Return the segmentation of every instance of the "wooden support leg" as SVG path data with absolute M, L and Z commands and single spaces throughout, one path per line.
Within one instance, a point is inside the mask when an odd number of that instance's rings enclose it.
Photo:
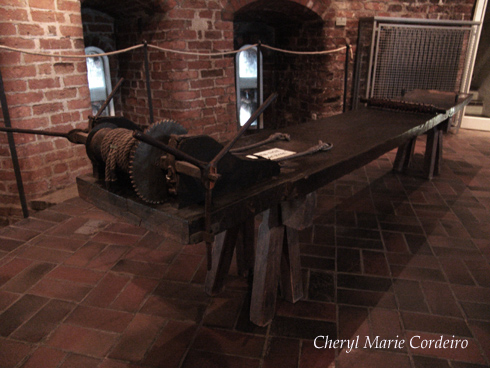
M 439 168 L 439 161 L 441 157 L 439 150 L 442 150 L 442 137 L 441 139 L 442 131 L 436 126 L 427 132 L 427 141 L 425 154 L 424 161 L 424 176 L 429 180 L 433 178 L 434 174 L 438 172 Z
M 301 273 L 301 264 L 298 237 L 298 231 L 311 225 L 316 204 L 316 193 L 310 193 L 306 197 L 284 202 L 278 206 L 264 212 L 263 220 L 259 228 L 256 253 L 250 317 L 251 321 L 260 326 L 264 326 L 271 322 L 274 316 L 278 286 L 280 282 L 285 299 L 294 303 L 303 297 L 303 289 Z
M 242 276 L 247 276 L 253 268 L 254 264 L 255 256 L 255 221 L 254 217 L 252 217 L 243 223 L 240 230 L 236 247 L 236 255 L 238 274 Z
M 311 226 L 317 199 L 316 192 L 312 192 L 305 197 L 281 203 L 281 211 L 282 221 L 285 226 L 285 234 L 281 267 L 281 288 L 284 298 L 288 301 L 294 303 L 303 297 L 303 285 L 302 281 L 300 253 L 298 237 L 298 231 Z
M 294 303 L 301 299 L 303 296 L 303 287 L 301 271 L 301 265 L 299 244 L 298 237 L 298 230 L 289 227 L 285 227 L 285 234 L 281 264 L 281 290 L 284 298 L 288 301 Z
M 250 320 L 254 323 L 260 326 L 264 326 L 270 323 L 274 317 L 279 277 L 281 257 L 284 238 L 284 227 L 280 222 L 278 206 L 264 212 L 263 217 L 263 221 L 259 227 L 252 292 L 250 312 Z
M 312 225 L 312 223 L 317 201 L 317 197 L 316 192 L 312 192 L 303 197 L 281 203 L 281 213 L 282 223 L 287 226 L 298 230 L 302 230 Z
M 212 296 L 217 294 L 223 290 L 225 278 L 228 274 L 235 247 L 240 229 L 240 225 L 219 234 L 215 237 L 215 241 L 212 254 L 212 269 L 207 272 L 205 283 L 205 290 L 207 294 Z
M 414 150 L 417 138 L 413 138 L 403 145 L 398 148 L 395 160 L 393 167 L 393 170 L 397 172 L 402 172 L 406 170 L 410 165 Z
M 438 139 L 436 155 L 436 159 L 434 167 L 434 175 L 439 175 L 440 171 L 440 166 L 442 161 L 443 151 L 443 142 L 444 132 L 441 128 L 438 132 Z

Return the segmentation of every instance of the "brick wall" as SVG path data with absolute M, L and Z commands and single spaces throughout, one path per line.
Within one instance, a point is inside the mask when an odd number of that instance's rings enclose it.
M 234 97 L 234 56 L 218 56 L 214 57 L 176 54 L 149 49 L 151 84 L 155 121 L 166 119 L 174 119 L 183 125 L 193 134 L 208 134 L 219 140 L 227 139 L 236 131 Z M 233 23 L 221 21 L 221 7 L 217 1 L 190 1 L 185 3 L 185 8 L 177 5 L 152 18 L 116 20 L 117 43 L 121 49 L 145 42 L 167 49 L 203 53 L 233 50 Z M 126 117 L 143 126 L 148 125 L 148 105 L 145 79 L 143 51 L 139 50 L 119 56 L 121 75 L 126 81 L 122 90 L 122 103 Z
M 284 18 L 272 26 L 272 46 L 295 50 L 326 50 L 356 42 L 358 18 L 373 16 L 412 17 L 470 20 L 475 0 L 378 0 L 374 1 L 330 0 L 260 0 L 217 0 L 161 1 L 160 12 L 135 13 L 131 11 L 114 18 L 89 10 L 84 13 L 86 39 L 84 44 L 80 0 L 5 0 L 0 7 L 0 43 L 20 49 L 79 53 L 97 38 L 118 49 L 146 42 L 174 50 L 208 53 L 231 50 L 238 47 L 234 28 L 238 15 L 244 15 L 244 21 L 250 21 L 250 16 L 261 13 L 263 23 L 269 21 L 264 7 L 285 13 Z M 194 134 L 208 134 L 220 140 L 227 140 L 236 132 L 234 56 L 206 56 L 182 55 L 150 49 L 149 54 L 155 121 L 166 118 L 175 119 Z M 5 83 L 13 127 L 64 130 L 85 126 L 90 106 L 84 59 L 59 60 L 1 50 L 0 65 Z M 281 97 L 268 114 L 275 127 L 338 113 L 342 110 L 344 53 L 318 57 L 304 57 L 272 56 L 270 52 L 269 67 L 264 76 L 264 95 L 277 90 Z M 77 175 L 90 170 L 83 147 L 74 145 L 65 140 L 37 136 L 15 135 L 28 199 L 33 199 L 74 182 Z M 116 113 L 144 126 L 149 124 L 148 104 L 145 80 L 143 52 L 139 49 L 111 59 L 114 83 L 122 76 L 126 80 L 117 101 Z M 13 171 L 5 134 L 0 136 L 0 217 L 20 213 Z M 347 17 L 347 24 L 344 28 L 335 25 L 335 17 Z M 105 1 L 115 8 L 123 7 L 127 2 Z
M 8 103 L 12 126 L 20 128 L 67 131 L 73 128 L 85 127 L 90 106 L 86 75 L 85 59 L 59 59 L 2 50 L 0 54 L 0 64 Z M 82 54 L 84 49 L 79 0 L 33 0 L 25 1 L 7 0 L 0 8 L 0 44 L 31 51 L 56 52 L 63 52 L 71 54 Z M 77 175 L 90 169 L 83 146 L 76 146 L 64 139 L 30 135 L 15 134 L 15 140 L 27 199 L 31 200 L 73 183 Z M 0 218 L 20 216 L 20 206 L 6 134 L 2 133 L 0 137 Z
M 358 18 L 374 16 L 409 17 L 463 20 L 471 19 L 474 0 L 460 2 L 445 0 L 398 1 L 394 0 L 362 1 L 297 0 L 293 1 L 270 0 L 266 1 L 236 0 L 225 1 L 199 0 L 169 5 L 162 13 L 152 17 L 132 19 L 116 20 L 116 35 L 119 48 L 135 45 L 145 41 L 166 48 L 187 51 L 213 52 L 236 49 L 244 44 L 258 42 L 258 37 L 237 41 L 236 26 L 241 14 L 263 14 L 259 21 L 274 23 L 263 10 L 280 10 L 283 14 L 283 25 L 273 25 L 272 37 L 261 33 L 262 41 L 284 49 L 307 51 L 335 49 L 348 43 L 356 45 Z M 210 134 L 219 140 L 228 139 L 236 130 L 236 120 L 234 78 L 234 56 L 206 57 L 187 56 L 150 50 L 150 64 L 155 120 L 166 118 L 174 119 L 196 134 L 202 133 Z M 293 56 L 264 51 L 264 99 L 274 90 L 280 94 L 276 104 L 265 113 L 265 127 L 277 127 L 301 122 L 308 119 L 325 117 L 341 111 L 343 106 L 345 52 L 323 56 Z M 142 125 L 148 125 L 148 112 L 142 51 L 120 57 L 121 75 L 128 81 L 123 89 L 122 104 L 125 116 Z M 335 25 L 335 17 L 347 17 L 347 26 L 339 27 Z M 349 69 L 353 70 L 353 59 Z M 310 15 L 315 13 L 316 20 Z

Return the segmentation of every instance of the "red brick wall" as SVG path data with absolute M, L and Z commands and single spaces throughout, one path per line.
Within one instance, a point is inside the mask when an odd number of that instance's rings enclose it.
M 236 14 L 256 5 L 258 11 L 265 3 L 282 11 L 293 3 L 301 5 L 324 21 L 322 29 L 315 33 L 315 44 L 311 43 L 309 30 L 305 28 L 278 45 L 289 49 L 332 49 L 349 43 L 356 45 L 358 18 L 372 16 L 413 17 L 469 20 L 476 0 L 419 0 L 415 1 L 395 0 L 362 1 L 332 0 L 270 0 L 257 2 L 250 0 L 210 0 L 162 1 L 162 13 L 133 17 L 131 13 L 114 21 L 115 44 L 118 49 L 139 44 L 143 41 L 170 49 L 205 53 L 231 50 L 235 47 L 233 21 Z M 182 55 L 150 49 L 151 86 L 156 121 L 166 118 L 175 119 L 194 134 L 209 134 L 221 141 L 231 137 L 236 131 L 234 56 L 204 56 Z M 64 130 L 85 126 L 90 106 L 84 59 L 61 60 L 1 50 L 0 61 L 13 127 Z M 4 0 L 0 6 L 0 44 L 28 50 L 84 53 L 80 0 Z M 308 58 L 289 63 L 298 69 L 305 64 L 300 78 L 285 67 L 281 79 L 296 80 L 295 85 L 279 87 L 285 93 L 276 108 L 287 123 L 339 113 L 342 107 L 344 55 L 340 53 L 315 60 Z M 33 199 L 74 182 L 77 175 L 90 169 L 83 147 L 74 145 L 65 140 L 38 136 L 16 135 L 16 139 L 27 197 Z M 149 123 L 142 49 L 117 56 L 114 80 L 124 76 L 126 81 L 120 95 L 121 109 L 118 113 L 144 126 Z M 0 137 L 0 217 L 19 213 L 19 202 L 6 137 L 3 133 Z M 108 17 L 93 18 L 93 24 L 99 19 L 103 29 L 88 31 L 109 36 Z M 335 27 L 335 17 L 347 17 L 347 27 Z M 270 83 L 268 93 L 278 87 Z
M 0 64 L 8 103 L 12 126 L 17 128 L 44 129 L 67 131 L 73 128 L 85 127 L 90 107 L 84 59 L 66 59 L 52 58 L 2 50 L 0 54 Z M 76 0 L 31 0 L 25 1 L 7 0 L 0 9 L 0 44 L 31 51 L 58 52 L 73 54 L 82 54 L 84 49 L 80 10 L 80 2 Z M 30 135 L 15 134 L 15 138 L 27 199 L 31 200 L 73 183 L 78 175 L 89 170 L 89 163 L 83 146 L 76 146 L 64 139 Z M 0 217 L 20 215 L 20 206 L 6 134 L 2 133 L 0 137 Z
M 324 22 L 321 30 L 307 26 L 288 30 L 290 34 L 287 39 L 279 40 L 274 46 L 287 49 L 308 51 L 333 49 L 348 43 L 356 45 L 358 18 L 373 16 L 409 17 L 467 20 L 471 19 L 474 0 L 458 1 L 443 1 L 423 0 L 412 2 L 392 0 L 364 1 L 317 0 L 273 1 L 232 0 L 228 1 L 198 0 L 172 4 L 161 14 L 150 19 L 126 20 L 115 31 L 119 48 L 131 46 L 146 40 L 151 44 L 175 50 L 211 52 L 234 49 L 238 45 L 233 43 L 233 22 L 237 14 L 246 10 L 260 11 L 265 5 L 282 11 L 292 3 L 300 4 L 318 16 Z M 150 63 L 155 119 L 172 118 L 184 125 L 192 133 L 210 134 L 220 140 L 230 137 L 236 130 L 234 56 L 216 57 L 187 56 L 150 50 Z M 264 77 L 264 97 L 273 91 L 279 92 L 279 100 L 265 115 L 270 114 L 269 127 L 275 127 L 330 115 L 341 111 L 343 104 L 344 73 L 345 53 L 340 53 L 318 57 L 304 57 L 274 56 L 264 51 L 266 57 L 276 57 L 274 74 L 266 69 Z M 122 103 L 125 116 L 142 125 L 148 125 L 147 97 L 145 89 L 142 51 L 120 57 L 121 76 L 128 80 L 123 89 Z M 347 27 L 339 27 L 335 25 L 335 17 L 347 17 Z M 350 71 L 354 67 L 351 60 Z
M 152 93 L 155 121 L 167 118 L 176 120 L 187 128 L 192 134 L 208 134 L 219 140 L 228 139 L 236 130 L 234 96 L 234 56 L 218 56 L 214 57 L 177 54 L 159 51 L 149 48 Z M 173 50 L 203 53 L 233 50 L 233 23 L 221 21 L 221 7 L 217 1 L 187 1 L 184 8 L 177 5 L 169 9 L 165 13 L 143 22 L 135 20 L 131 24 L 126 20 L 117 27 L 117 42 L 120 49 L 138 44 L 145 40 L 150 44 Z M 148 125 L 148 105 L 145 79 L 143 51 L 139 50 L 119 56 L 121 75 L 126 81 L 122 90 L 122 103 L 126 117 L 143 126 Z

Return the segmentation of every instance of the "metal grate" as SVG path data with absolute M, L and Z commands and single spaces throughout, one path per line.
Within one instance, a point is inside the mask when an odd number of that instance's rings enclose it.
M 475 46 L 476 34 L 479 23 L 470 21 L 461 21 L 376 17 L 360 19 L 356 68 L 356 77 L 354 81 L 354 100 L 362 96 L 369 98 L 395 98 L 403 95 L 404 91 L 409 91 L 415 89 L 431 89 L 454 92 L 466 92 L 469 80 L 467 73 L 471 55 Z
M 401 96 L 407 91 L 415 89 L 431 89 L 454 92 L 459 92 L 461 87 L 461 78 L 466 56 L 464 51 L 469 39 L 471 28 L 422 26 L 379 24 L 372 78 L 370 97 L 381 98 L 391 98 Z
M 355 110 L 360 102 L 360 97 L 383 99 L 395 99 L 414 89 L 437 90 L 460 93 L 468 93 L 470 82 L 470 66 L 475 53 L 480 23 L 472 21 L 460 21 L 379 17 L 360 19 L 356 55 L 356 61 L 353 84 L 353 95 L 352 106 Z M 461 113 L 451 121 L 454 126 L 459 127 L 462 115 Z

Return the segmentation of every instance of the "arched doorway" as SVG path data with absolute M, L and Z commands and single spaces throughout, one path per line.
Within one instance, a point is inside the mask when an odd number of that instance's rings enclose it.
M 94 55 L 94 56 L 86 59 L 87 67 L 87 74 L 91 100 L 92 110 L 94 117 L 112 91 L 111 77 L 108 57 L 104 55 L 104 51 L 99 48 L 93 46 L 85 47 L 85 53 L 88 55 Z M 103 116 L 111 116 L 115 115 L 113 101 L 111 100 L 108 105 L 100 115 Z
M 263 47 L 261 60 L 263 68 L 263 93 L 264 99 L 272 93 L 277 92 L 279 96 L 275 104 L 264 113 L 264 128 L 278 128 L 282 126 L 297 124 L 309 120 L 313 116 L 320 116 L 325 110 L 325 105 L 330 102 L 325 96 L 325 92 L 329 87 L 331 73 L 328 69 L 328 59 L 332 56 L 324 55 L 300 55 L 277 52 Z M 318 51 L 326 49 L 324 33 L 325 23 L 318 14 L 304 6 L 292 1 L 256 1 L 244 6 L 234 13 L 234 43 L 235 49 L 239 49 L 245 45 L 259 43 L 281 49 L 295 51 Z
M 244 125 L 263 102 L 263 85 L 262 74 L 263 68 L 261 52 L 257 46 L 245 45 L 236 55 L 236 76 L 237 108 L 238 122 L 240 127 Z M 261 116 L 253 123 L 251 127 L 258 128 L 263 128 L 263 116 Z

